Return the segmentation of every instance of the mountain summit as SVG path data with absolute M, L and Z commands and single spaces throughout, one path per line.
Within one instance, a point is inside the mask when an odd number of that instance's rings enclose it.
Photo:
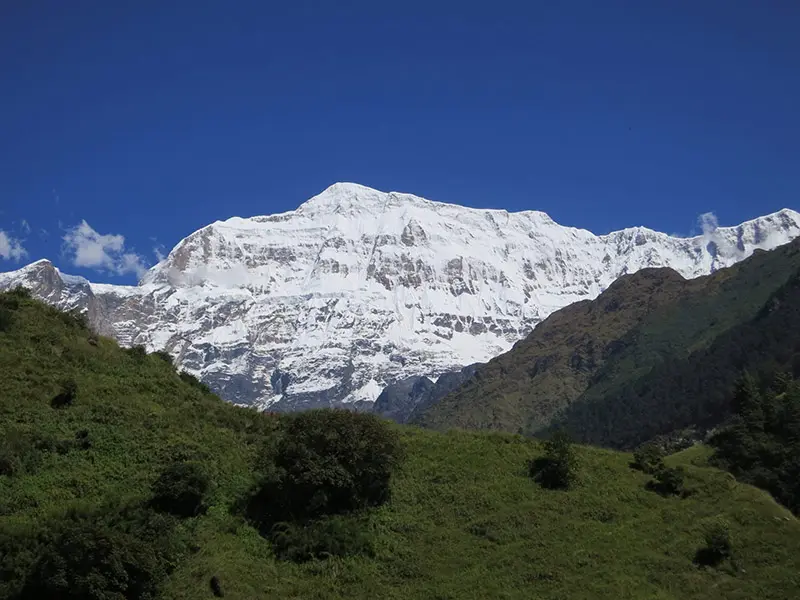
M 576 301 L 595 298 L 620 276 L 647 267 L 670 267 L 688 279 L 737 263 L 758 248 L 771 249 L 800 236 L 800 215 L 788 209 L 729 228 L 706 228 L 702 235 L 683 239 L 639 227 L 599 236 L 582 229 L 560 226 L 543 212 L 474 209 L 395 192 L 386 193 L 352 183 L 337 183 L 290 212 L 215 222 L 186 237 L 134 287 L 97 284 L 63 274 L 48 261 L 39 261 L 15 272 L 0 274 L 0 289 L 22 284 L 56 307 L 85 309 L 93 327 L 125 344 L 167 350 L 180 367 L 196 375 L 227 400 L 274 410 L 289 410 L 320 405 L 373 402 L 385 385 L 416 375 L 434 376 L 505 353 L 552 312 Z

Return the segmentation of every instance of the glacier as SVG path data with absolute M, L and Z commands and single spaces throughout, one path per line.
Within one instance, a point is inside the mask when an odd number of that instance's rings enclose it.
M 603 235 L 557 224 L 545 212 L 478 209 L 428 200 L 411 194 L 380 191 L 352 183 L 337 183 L 290 212 L 247 218 L 235 217 L 208 225 L 180 241 L 164 259 L 149 270 L 136 287 L 99 284 L 64 274 L 46 259 L 0 276 L 0 290 L 23 284 L 37 296 L 59 308 L 85 311 L 93 328 L 124 346 L 143 345 L 150 351 L 166 350 L 179 367 L 197 376 L 229 402 L 277 411 L 346 404 L 367 411 L 386 386 L 419 375 L 430 379 L 506 352 L 552 312 L 576 301 L 595 298 L 619 276 L 647 267 L 669 267 L 688 278 L 704 275 L 742 260 L 758 249 L 769 250 L 800 236 L 800 214 L 788 209 L 731 227 L 707 228 L 701 236 L 680 238 L 637 226 Z

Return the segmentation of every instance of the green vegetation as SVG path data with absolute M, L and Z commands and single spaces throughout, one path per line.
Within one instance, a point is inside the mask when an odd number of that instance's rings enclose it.
M 166 468 L 152 486 L 151 506 L 159 511 L 169 513 L 181 517 L 193 517 L 204 511 L 204 500 L 210 484 L 209 478 L 202 466 L 192 463 L 176 462 Z
M 760 386 L 754 377 L 746 373 L 737 385 L 733 401 L 735 415 L 725 428 L 715 434 L 709 441 L 716 451 L 712 460 L 717 465 L 730 471 L 739 479 L 770 491 L 777 499 L 796 514 L 800 514 L 800 383 L 793 382 L 786 374 L 778 374 L 768 385 Z
M 657 444 L 650 442 L 639 447 L 633 454 L 634 459 L 630 466 L 640 470 L 645 473 L 654 474 L 665 468 L 663 460 L 665 454 Z
M 273 544 L 273 549 L 278 557 L 301 562 L 329 556 L 345 556 L 371 552 L 371 546 L 362 531 L 365 510 L 389 501 L 391 474 L 401 461 L 402 452 L 396 432 L 375 415 L 355 413 L 341 410 L 315 410 L 284 417 L 280 438 L 275 448 L 268 447 L 260 458 L 260 464 L 267 466 L 267 472 L 244 508 L 248 518 Z
M 570 438 L 565 432 L 559 431 L 550 436 L 552 437 L 544 443 L 544 456 L 529 461 L 529 475 L 544 487 L 550 489 L 561 489 L 566 490 L 575 486 L 578 480 L 578 460 Z
M 800 269 L 787 283 L 769 298 L 755 317 L 732 328 L 720 335 L 707 347 L 696 351 L 686 358 L 665 360 L 646 375 L 623 387 L 615 395 L 593 400 L 581 399 L 569 407 L 560 425 L 568 428 L 580 441 L 624 448 L 632 447 L 659 434 L 692 425 L 707 429 L 717 426 L 733 414 L 734 387 L 744 368 L 769 381 L 784 370 L 792 376 L 800 376 L 800 339 L 795 334 L 800 328 Z
M 10 312 L 10 324 L 0 337 L 0 598 L 168 598 L 172 600 L 278 598 L 487 598 L 596 599 L 789 598 L 799 588 L 800 523 L 767 494 L 705 464 L 707 448 L 695 447 L 663 459 L 668 468 L 683 467 L 688 497 L 662 496 L 645 489 L 651 476 L 629 467 L 633 455 L 572 445 L 580 484 L 565 490 L 548 489 L 531 480 L 525 465 L 547 454 L 557 458 L 563 451 L 517 435 L 463 432 L 440 433 L 384 424 L 373 418 L 326 411 L 291 417 L 271 416 L 225 404 L 157 356 L 121 350 L 113 341 L 92 335 L 76 321 L 22 295 L 1 294 L 0 304 Z M 246 509 L 268 481 L 289 496 L 299 498 L 300 489 L 312 489 L 295 511 L 277 511 L 284 519 L 265 532 Z M 701 567 L 695 563 L 700 548 L 716 548 L 721 561 Z M 728 551 L 721 536 L 706 539 L 711 522 L 727 522 Z M 74 380 L 73 402 L 56 409 L 50 403 Z
M 721 519 L 715 519 L 706 524 L 705 535 L 705 546 L 699 549 L 695 557 L 695 562 L 700 565 L 717 567 L 724 561 L 733 558 L 733 544 L 731 538 L 729 523 Z

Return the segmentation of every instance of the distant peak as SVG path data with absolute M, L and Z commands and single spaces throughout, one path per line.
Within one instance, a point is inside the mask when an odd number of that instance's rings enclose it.
M 384 193 L 379 190 L 353 182 L 336 182 L 324 190 L 321 194 L 334 194 L 367 192 L 368 193 Z
M 363 208 L 378 203 L 386 198 L 386 193 L 363 185 L 347 182 L 337 182 L 327 188 L 322 192 L 300 205 L 299 210 L 316 212 L 323 211 L 333 211 L 340 207 L 358 206 Z
M 44 268 L 50 267 L 51 268 L 55 268 L 52 262 L 48 259 L 40 259 L 29 264 L 22 268 L 22 270 L 27 270 L 39 268 L 45 267 Z

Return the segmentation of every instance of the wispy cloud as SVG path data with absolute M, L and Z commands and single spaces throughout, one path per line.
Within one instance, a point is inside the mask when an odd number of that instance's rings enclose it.
M 63 237 L 65 249 L 74 266 L 89 268 L 121 275 L 131 273 L 141 276 L 147 268 L 143 261 L 142 257 L 126 248 L 124 235 L 115 234 L 99 234 L 83 219 L 80 224 L 69 230 Z
M 21 241 L 11 236 L 4 231 L 0 229 L 0 258 L 7 260 L 20 261 L 28 255 L 27 251 L 22 246 Z
M 20 223 L 20 228 L 23 233 L 23 235 L 26 235 L 30 233 L 31 229 L 30 225 L 26 219 L 22 219 Z
M 158 262 L 162 262 L 166 257 L 166 255 L 164 252 L 164 246 L 160 244 L 153 248 L 153 252 L 156 257 Z
M 707 212 L 702 214 L 698 218 L 698 224 L 701 228 L 703 236 L 712 236 L 719 226 L 718 217 L 712 212 Z

